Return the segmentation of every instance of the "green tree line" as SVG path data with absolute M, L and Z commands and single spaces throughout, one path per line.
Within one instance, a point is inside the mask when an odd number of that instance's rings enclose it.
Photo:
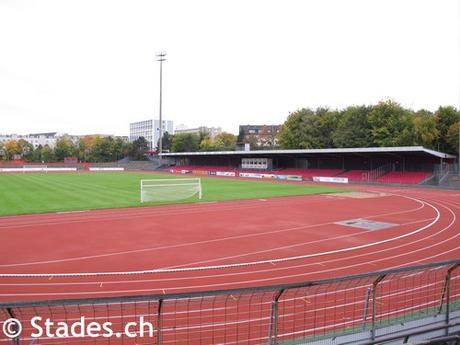
M 349 148 L 360 147 L 407 146 L 418 145 L 452 154 L 458 154 L 460 123 L 460 111 L 452 106 L 439 107 L 436 111 L 421 110 L 415 111 L 404 107 L 389 99 L 374 105 L 350 106 L 339 111 L 321 107 L 315 109 L 304 108 L 289 114 L 277 138 L 277 146 L 287 149 L 329 148 L 340 147 Z M 131 143 L 112 137 L 87 136 L 74 141 L 68 136 L 63 136 L 57 140 L 55 147 L 43 146 L 34 147 L 24 139 L 0 142 L 0 159 L 12 159 L 14 155 L 20 155 L 27 161 L 42 161 L 46 162 L 61 161 L 66 157 L 76 157 L 83 162 L 106 162 L 115 161 L 127 156 L 135 160 L 145 160 L 149 147 L 148 142 L 142 137 Z M 243 138 L 224 132 L 212 138 L 208 132 L 171 134 L 165 132 L 162 139 L 163 151 L 180 152 L 207 151 L 234 151 L 238 142 L 243 144 Z
M 350 106 L 342 110 L 333 110 L 326 108 L 304 108 L 290 114 L 284 123 L 278 137 L 281 148 L 291 149 L 329 148 L 340 147 L 348 148 L 359 147 L 407 146 L 418 145 L 448 153 L 458 154 L 460 112 L 452 106 L 440 107 L 434 112 L 423 110 L 414 111 L 406 108 L 393 101 L 389 100 L 370 106 Z
M 163 150 L 168 150 L 172 152 L 184 152 L 207 151 L 231 151 L 236 149 L 237 137 L 230 133 L 224 132 L 217 135 L 213 138 L 210 137 L 209 133 L 205 132 L 201 132 L 199 133 L 181 133 L 173 135 L 166 133 L 163 138 L 162 145 Z
M 57 140 L 55 146 L 51 147 L 47 145 L 35 147 L 24 139 L 16 140 L 11 140 L 0 144 L 1 159 L 10 160 L 16 155 L 21 156 L 25 161 L 36 162 L 58 162 L 62 161 L 67 157 L 75 157 L 82 162 L 113 162 L 128 156 L 135 160 L 140 160 L 144 159 L 148 149 L 148 143 L 143 137 L 131 143 L 127 142 L 120 138 L 93 136 L 87 136 L 75 141 L 69 136 L 63 136 Z

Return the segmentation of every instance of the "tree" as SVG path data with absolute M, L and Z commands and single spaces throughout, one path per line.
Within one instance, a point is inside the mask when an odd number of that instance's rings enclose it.
M 172 137 L 167 131 L 163 133 L 162 140 L 162 150 L 166 151 L 170 151 L 171 149 Z M 157 146 L 157 150 L 159 150 L 159 141 L 158 139 Z
M 2 159 L 6 159 L 6 152 L 4 146 L 4 142 L 0 141 L 0 158 Z
M 200 138 L 198 134 L 190 133 L 180 133 L 173 136 L 172 138 L 171 151 L 174 152 L 193 152 L 199 149 L 200 142 Z
M 304 108 L 290 114 L 287 119 L 284 123 L 278 137 L 281 147 L 287 149 L 292 149 L 311 148 L 311 141 L 305 138 L 309 134 L 304 131 L 306 123 L 312 123 L 312 120 L 315 114 L 314 114 L 313 110 Z
M 14 155 L 21 154 L 23 154 L 22 153 L 19 146 L 17 141 L 15 140 L 9 140 L 4 144 L 5 156 L 7 160 L 8 160 L 12 159 Z
M 32 155 L 30 160 L 35 162 L 39 162 L 42 161 L 42 154 L 43 146 L 41 145 L 39 145 L 33 150 Z
M 446 139 L 446 143 L 450 146 L 448 148 L 449 152 L 454 153 L 458 155 L 459 151 L 459 138 L 460 126 L 460 122 L 451 125 L 447 133 Z
M 318 108 L 314 110 L 308 108 L 304 108 L 291 114 L 283 125 L 278 137 L 280 145 L 284 148 L 289 149 L 299 149 L 322 148 L 334 147 L 332 133 L 336 130 L 339 119 L 339 113 L 336 111 L 331 111 L 326 108 Z
M 53 150 L 47 145 L 43 146 L 43 147 L 41 151 L 42 161 L 47 162 L 51 162 L 55 161 L 55 158 Z
M 439 107 L 435 114 L 437 126 L 439 133 L 438 139 L 435 144 L 435 148 L 440 151 L 449 153 L 453 153 L 458 150 L 458 146 L 456 147 L 452 146 L 447 140 L 449 129 L 450 131 L 451 126 L 460 121 L 460 112 L 452 106 L 446 107 Z
M 426 110 L 420 110 L 414 114 L 413 122 L 414 126 L 414 144 L 423 146 L 428 148 L 432 148 L 435 142 L 439 136 L 439 132 L 437 126 L 436 119 L 432 113 Z
M 149 150 L 149 142 L 143 137 L 139 137 L 139 138 L 132 142 L 129 148 L 129 150 L 128 154 L 131 159 L 136 160 L 145 160 L 147 154 Z
M 32 156 L 34 149 L 33 145 L 27 141 L 23 139 L 20 139 L 17 143 L 17 150 L 18 152 L 25 160 L 30 161 L 32 158 Z
M 360 147 L 367 147 L 372 146 L 372 136 L 371 127 L 368 121 L 368 115 L 372 108 L 368 106 L 350 106 L 341 113 L 336 129 L 332 135 L 334 146 L 347 148 Z
M 333 134 L 336 130 L 338 125 L 340 113 L 337 111 L 332 111 L 327 108 L 316 108 L 316 125 L 313 129 L 312 133 L 313 141 L 316 145 L 316 148 L 334 148 Z
M 69 136 L 65 135 L 58 139 L 57 140 L 55 145 L 54 152 L 55 156 L 58 161 L 62 161 L 67 157 L 72 157 L 76 155 L 77 151 L 76 147 L 72 140 Z
M 116 160 L 116 154 L 114 148 L 114 141 L 112 137 L 98 137 L 93 148 L 91 156 L 91 161 L 96 162 L 111 162 Z
M 209 138 L 205 138 L 200 142 L 199 149 L 202 151 L 212 151 L 216 150 L 214 143 L 214 141 Z
M 402 146 L 414 144 L 412 113 L 408 110 L 404 108 L 399 104 L 391 100 L 379 102 L 378 105 L 374 106 L 368 117 L 371 127 L 373 144 L 380 146 Z
M 236 146 L 236 142 L 237 140 L 236 136 L 230 133 L 225 132 L 221 132 L 223 133 L 217 134 L 213 140 L 215 148 L 220 151 L 230 151 L 235 150 Z
M 80 138 L 76 146 L 78 159 L 79 158 L 82 162 L 94 161 L 92 158 L 92 154 L 98 138 L 98 136 L 85 136 Z

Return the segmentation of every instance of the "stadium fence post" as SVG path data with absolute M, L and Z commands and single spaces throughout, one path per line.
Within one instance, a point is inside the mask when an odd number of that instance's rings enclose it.
M 380 282 L 384 279 L 385 279 L 386 275 L 381 275 L 377 277 L 377 279 L 373 282 L 372 291 L 372 315 L 371 336 L 371 340 L 374 341 L 375 339 L 375 334 L 376 314 L 376 307 L 377 303 L 376 299 L 377 295 L 377 287 Z
M 19 332 L 17 324 L 14 324 L 13 327 L 13 333 L 18 334 L 17 336 L 11 339 L 13 345 L 19 345 L 20 343 L 20 332 Z M 16 317 L 11 308 L 6 308 L 6 311 L 10 318 L 15 319 L 16 319 Z
M 368 310 L 369 304 L 370 296 L 372 289 L 370 288 L 369 287 L 366 291 L 364 305 L 363 318 L 363 322 L 362 331 L 365 331 L 366 327 L 366 323 L 368 314 Z
M 285 290 L 286 289 L 280 289 L 274 296 L 273 300 L 271 304 L 270 315 L 269 324 L 268 345 L 275 345 L 279 342 L 277 341 L 278 327 L 278 305 L 279 299 Z
M 459 264 L 456 264 L 449 268 L 446 275 L 445 286 L 443 290 L 443 296 L 445 292 L 446 306 L 446 314 L 445 318 L 446 322 L 446 325 L 449 325 L 450 321 L 450 311 L 451 289 L 451 277 L 452 273 L 455 269 L 459 267 Z M 449 336 L 449 327 L 446 327 L 446 336 Z M 443 298 L 442 296 L 441 302 L 440 311 L 442 310 L 442 306 Z
M 163 300 L 161 299 L 158 300 L 157 319 L 157 345 L 160 345 L 161 343 L 161 315 Z

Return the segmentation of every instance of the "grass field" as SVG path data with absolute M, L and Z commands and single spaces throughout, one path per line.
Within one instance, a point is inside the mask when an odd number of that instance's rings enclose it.
M 140 206 L 139 193 L 140 179 L 169 178 L 174 178 L 174 176 L 161 174 L 143 173 L 114 172 L 110 173 L 60 173 L 0 174 L 0 216 L 22 214 L 95 209 Z M 287 196 L 341 192 L 343 189 L 321 186 L 308 186 L 300 184 L 292 184 L 202 177 L 202 183 L 203 195 L 202 202 L 258 198 L 268 198 L 278 196 Z M 194 198 L 183 202 L 193 202 L 198 200 Z

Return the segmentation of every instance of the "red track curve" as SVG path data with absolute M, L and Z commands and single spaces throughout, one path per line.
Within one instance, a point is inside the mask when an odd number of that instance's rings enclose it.
M 45 277 L 0 277 L 0 301 L 68 298 L 178 292 L 243 287 L 293 282 L 332 277 L 460 257 L 460 193 L 452 191 L 374 187 L 359 187 L 364 190 L 387 193 L 381 197 L 362 199 L 323 195 L 180 205 L 10 217 L 0 218 L 0 234 L 3 243 L 0 255 L 0 273 L 45 273 Z M 364 218 L 398 224 L 392 228 L 376 231 L 370 231 L 334 224 L 336 222 L 355 218 Z M 61 277 L 58 273 L 101 272 L 123 271 L 127 274 Z M 128 274 L 133 271 L 166 268 L 186 269 L 187 271 Z

